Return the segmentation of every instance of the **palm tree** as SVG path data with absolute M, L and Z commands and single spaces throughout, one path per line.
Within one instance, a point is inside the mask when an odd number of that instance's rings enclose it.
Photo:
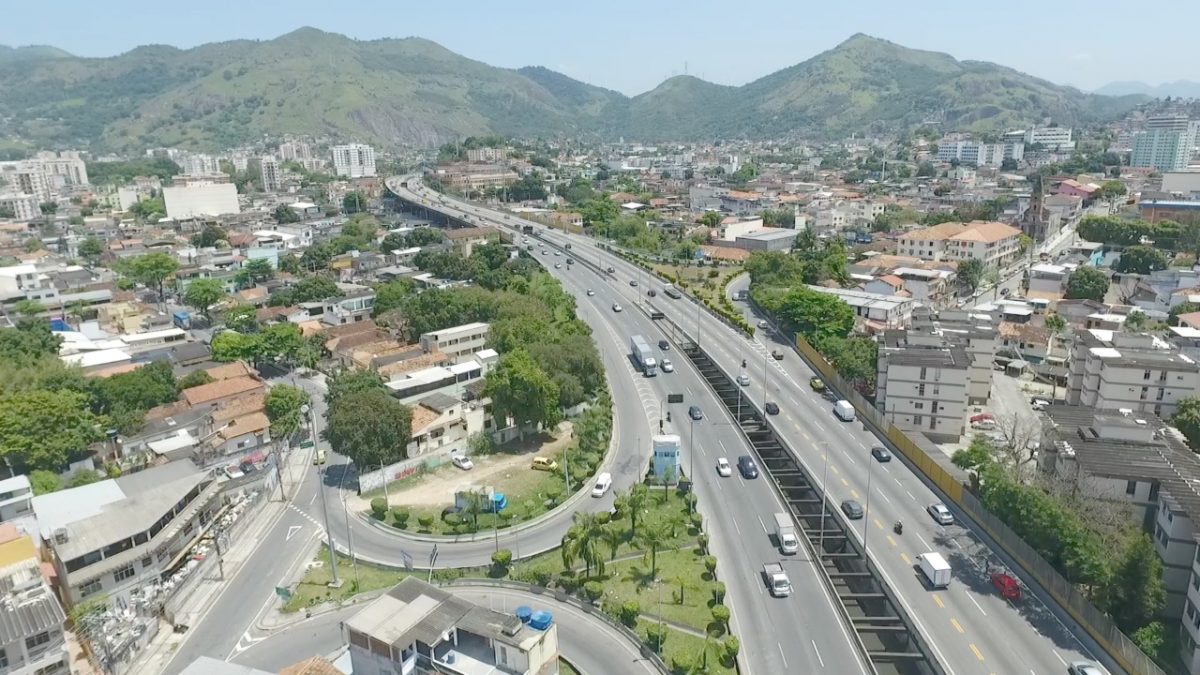
M 666 519 L 653 520 L 643 524 L 643 531 L 638 537 L 639 543 L 648 549 L 651 559 L 651 577 L 657 577 L 657 553 L 659 549 L 670 544 L 674 533 L 674 526 Z
M 483 497 L 479 493 L 472 491 L 468 491 L 464 496 L 465 507 L 464 509 L 471 518 L 472 522 L 472 532 L 478 532 L 478 517 L 483 508 Z
M 574 515 L 576 535 L 573 539 L 574 546 L 579 557 L 585 564 L 585 575 L 590 577 L 592 565 L 595 564 L 599 574 L 603 574 L 604 560 L 599 554 L 598 545 L 603 535 L 604 529 L 597 513 L 578 512 Z
M 637 538 L 637 524 L 638 514 L 646 508 L 650 498 L 649 489 L 646 485 L 640 483 L 633 486 L 624 496 L 624 508 L 628 510 L 630 519 L 630 538 Z
M 614 561 L 621 545 L 625 540 L 625 533 L 615 526 L 611 526 L 606 528 L 601 532 L 600 537 L 601 541 L 609 548 L 610 554 L 609 561 Z
M 570 571 L 578 558 L 575 540 L 572 536 L 572 532 L 568 532 L 561 540 L 560 553 L 564 571 Z

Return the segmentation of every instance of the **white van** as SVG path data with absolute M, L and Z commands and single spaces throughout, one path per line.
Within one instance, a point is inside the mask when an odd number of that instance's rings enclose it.
M 607 472 L 603 472 L 597 476 L 596 482 L 592 490 L 592 497 L 603 497 L 611 487 L 612 483 L 612 479 L 611 474 Z
M 834 412 L 843 422 L 853 422 L 855 419 L 855 410 L 851 404 L 845 400 L 838 400 L 834 406 Z

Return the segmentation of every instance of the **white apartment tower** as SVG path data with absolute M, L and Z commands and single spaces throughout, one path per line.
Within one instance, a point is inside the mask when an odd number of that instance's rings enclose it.
M 261 158 L 261 166 L 262 188 L 264 192 L 277 192 L 281 190 L 281 165 L 279 160 L 273 156 L 267 155 Z
M 335 170 L 338 176 L 353 178 L 372 177 L 376 175 L 375 157 L 373 147 L 362 144 L 346 144 L 332 147 L 332 153 Z
M 1188 167 L 1197 138 L 1197 128 L 1200 124 L 1184 116 L 1158 116 L 1147 119 L 1146 130 L 1135 135 L 1133 141 L 1133 147 L 1130 164 L 1134 167 L 1149 167 L 1162 171 L 1177 171 Z

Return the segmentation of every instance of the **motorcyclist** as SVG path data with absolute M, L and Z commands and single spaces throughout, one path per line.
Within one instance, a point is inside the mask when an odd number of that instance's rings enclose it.
M 743 369 L 746 368 L 747 363 L 746 359 L 743 359 L 741 363 L 741 366 Z
M 903 529 L 903 525 L 901 521 L 898 520 L 894 525 L 894 530 L 897 534 L 901 534 Z

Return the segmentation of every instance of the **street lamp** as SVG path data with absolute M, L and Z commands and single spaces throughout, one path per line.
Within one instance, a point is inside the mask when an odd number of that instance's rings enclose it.
M 333 588 L 338 588 L 342 585 L 337 574 L 336 552 L 330 524 L 325 492 L 324 477 L 326 473 L 325 464 L 321 464 L 318 470 L 318 491 L 320 495 L 329 552 L 332 581 L 328 585 Z M 313 410 L 307 403 L 301 407 L 301 412 L 308 418 L 311 436 L 315 447 L 318 441 L 315 429 L 314 415 L 310 414 Z
M 349 518 L 347 500 L 347 494 L 343 490 L 341 499 L 343 504 L 345 522 L 346 522 L 348 542 L 348 554 L 350 558 L 354 572 L 355 578 L 355 592 L 358 592 L 361 587 L 359 577 L 356 558 L 354 554 L 352 526 Z
M 822 445 L 824 462 L 823 476 L 821 486 L 821 505 L 822 511 L 821 515 L 818 547 L 819 553 L 823 559 L 824 551 L 823 544 L 825 532 L 825 522 L 828 496 L 827 491 L 827 483 L 829 462 L 828 461 L 829 447 L 827 443 Z
M 867 460 L 868 466 L 868 479 L 864 513 L 863 540 L 863 547 L 864 557 L 867 556 L 867 537 L 869 529 L 870 513 L 870 502 L 872 471 L 875 462 L 868 452 L 868 456 Z

